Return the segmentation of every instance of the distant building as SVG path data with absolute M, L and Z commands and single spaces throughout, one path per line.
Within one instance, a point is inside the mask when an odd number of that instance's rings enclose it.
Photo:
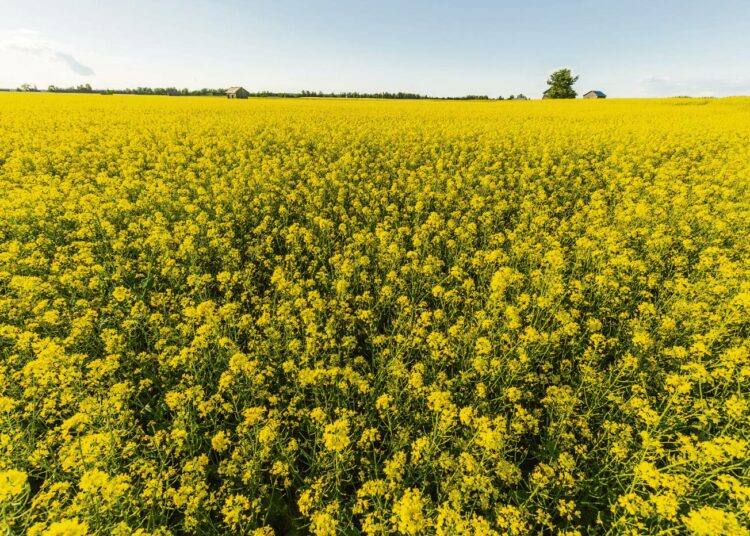
M 550 98 L 549 93 L 552 89 L 551 87 L 544 91 L 542 99 L 546 99 Z
M 583 95 L 583 98 L 592 99 L 602 99 L 606 98 L 606 94 L 601 91 L 595 90 L 593 90 L 588 92 Z
M 235 87 L 230 87 L 226 92 L 227 98 L 232 99 L 247 99 L 249 96 L 249 92 L 241 87 L 237 86 Z

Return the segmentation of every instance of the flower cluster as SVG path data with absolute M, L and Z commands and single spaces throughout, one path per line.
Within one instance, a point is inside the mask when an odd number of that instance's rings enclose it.
M 749 534 L 750 500 L 750 103 L 747 99 L 578 102 L 419 102 L 186 98 L 7 94 L 0 101 L 0 533 L 160 536 L 175 534 L 477 534 Z

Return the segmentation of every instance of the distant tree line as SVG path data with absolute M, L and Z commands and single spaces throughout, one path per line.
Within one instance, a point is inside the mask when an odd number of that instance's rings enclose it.
M 158 88 L 143 87 L 120 89 L 93 89 L 90 84 L 82 84 L 84 85 L 73 86 L 65 88 L 52 85 L 48 87 L 47 91 L 53 93 L 88 93 L 111 94 L 155 95 L 176 96 L 224 96 L 226 89 L 220 89 L 204 88 L 196 90 L 190 90 L 186 88 L 179 89 L 175 87 Z
M 436 97 L 408 92 L 383 92 L 371 93 L 349 92 L 319 92 L 304 90 L 300 92 L 278 92 L 270 91 L 250 92 L 248 96 L 255 97 L 297 98 L 305 97 L 326 98 L 355 98 L 415 100 L 420 99 L 453 100 L 529 100 L 524 94 L 511 95 L 506 99 L 502 96 L 492 99 L 486 95 L 468 95 L 456 97 Z M 50 85 L 46 91 L 54 93 L 86 93 L 140 95 L 191 96 L 224 96 L 227 91 L 223 88 L 204 88 L 196 90 L 172 87 L 161 88 L 141 87 L 121 89 L 93 89 L 89 83 L 65 88 Z M 569 68 L 563 68 L 552 73 L 547 80 L 548 88 L 545 92 L 543 98 L 548 99 L 574 99 L 578 93 L 572 88 L 579 78 L 573 75 Z M 37 87 L 24 83 L 17 91 L 33 92 L 38 91 Z
M 304 90 L 298 93 L 285 93 L 263 92 L 255 94 L 251 93 L 251 95 L 260 96 L 266 96 L 273 97 L 278 96 L 301 97 L 332 98 L 366 98 L 389 99 L 427 99 L 431 97 L 415 93 L 403 92 L 397 92 L 393 93 L 389 92 L 370 93 L 350 92 L 319 92 Z
M 506 100 L 501 96 L 495 99 L 485 95 L 469 95 L 453 97 L 433 97 L 428 95 L 406 92 L 379 92 L 375 93 L 357 92 L 325 92 L 304 90 L 299 92 L 284 92 L 266 91 L 250 92 L 250 97 L 302 98 L 306 97 L 323 98 L 360 98 L 406 100 L 432 99 L 437 100 Z M 47 92 L 56 93 L 95 93 L 108 95 L 113 94 L 138 95 L 189 96 L 225 96 L 226 88 L 205 88 L 194 90 L 172 87 L 161 88 L 141 87 L 121 89 L 93 89 L 89 83 L 70 87 L 59 87 L 52 84 L 47 88 Z M 39 91 L 36 87 L 24 84 L 16 91 Z M 526 98 L 520 93 L 516 98 L 512 94 L 508 100 Z
M 186 88 L 179 89 L 174 87 L 160 88 L 138 87 L 133 89 L 129 88 L 122 90 L 116 90 L 106 89 L 99 92 L 103 94 L 123 94 L 146 95 L 186 96 L 225 96 L 227 89 L 220 88 L 216 89 L 212 88 L 203 88 L 195 90 L 190 90 Z
M 52 85 L 48 86 L 47 92 L 64 93 L 93 93 L 94 91 L 90 84 L 83 84 L 73 87 L 63 88 Z

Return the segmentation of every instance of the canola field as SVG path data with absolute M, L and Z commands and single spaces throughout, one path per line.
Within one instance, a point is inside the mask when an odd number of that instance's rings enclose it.
M 425 535 L 750 534 L 750 99 L 493 102 L 287 100 L 0 94 L 0 534 L 59 535 Z

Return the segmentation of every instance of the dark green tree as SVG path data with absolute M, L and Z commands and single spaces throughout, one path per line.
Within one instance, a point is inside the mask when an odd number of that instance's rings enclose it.
M 569 69 L 564 68 L 556 71 L 549 77 L 547 84 L 550 86 L 545 93 L 545 98 L 556 99 L 570 99 L 575 98 L 577 94 L 573 87 L 579 77 L 577 76 L 574 77 Z

